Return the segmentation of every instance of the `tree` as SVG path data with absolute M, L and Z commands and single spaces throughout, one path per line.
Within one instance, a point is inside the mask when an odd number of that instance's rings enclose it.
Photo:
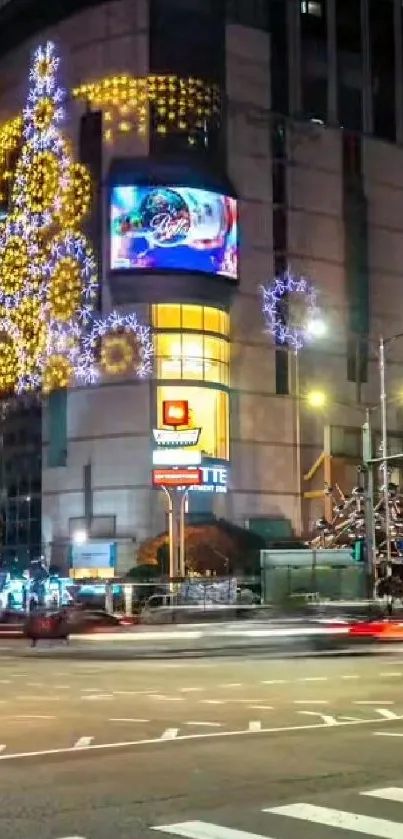
M 204 574 L 209 571 L 223 577 L 228 574 L 248 574 L 259 573 L 260 563 L 260 550 L 265 547 L 265 542 L 261 537 L 243 528 L 238 527 L 225 520 L 218 520 L 211 523 L 196 525 L 188 525 L 185 529 L 185 542 L 186 566 L 189 571 L 196 573 Z M 156 537 L 146 540 L 140 547 L 137 560 L 142 564 L 158 564 L 158 558 L 162 549 L 168 550 L 168 533 L 162 533 Z

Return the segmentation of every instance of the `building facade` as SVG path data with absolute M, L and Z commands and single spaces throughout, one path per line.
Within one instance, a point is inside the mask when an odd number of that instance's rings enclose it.
M 323 482 L 355 483 L 365 406 L 378 401 L 376 337 L 402 331 L 403 295 L 400 276 L 403 253 L 403 24 L 401 0 L 311 0 L 120 0 L 51 4 L 35 0 L 10 0 L 0 5 L 0 148 L 5 212 L 8 179 L 18 147 L 18 116 L 23 106 L 31 50 L 41 41 L 54 40 L 62 57 L 63 81 L 69 93 L 69 134 L 82 161 L 90 167 L 94 185 L 94 204 L 86 229 L 99 256 L 102 310 L 136 311 L 154 330 L 155 365 L 152 380 L 140 382 L 105 377 L 98 387 L 56 393 L 43 410 L 42 488 L 42 549 L 52 563 L 65 564 L 77 549 L 76 566 L 80 567 L 80 550 L 71 546 L 77 533 L 86 533 L 96 555 L 105 545 L 116 544 L 119 571 L 133 566 L 138 544 L 166 527 L 166 498 L 151 482 L 153 430 L 161 425 L 164 400 L 187 400 L 192 424 L 201 428 L 200 442 L 209 490 L 189 493 L 189 515 L 215 514 L 275 539 L 307 533 L 323 512 Z M 180 188 L 203 210 L 198 222 L 202 245 L 193 264 L 176 261 L 175 249 L 165 250 L 161 265 L 132 264 L 115 231 L 126 212 L 132 225 L 136 196 Z M 313 281 L 327 334 L 295 353 L 264 328 L 261 288 L 288 270 Z M 234 216 L 237 209 L 239 249 L 219 271 L 202 259 L 218 212 Z M 397 342 L 388 351 L 388 389 L 392 398 L 399 390 L 403 347 Z M 313 413 L 303 397 L 314 388 L 327 391 L 327 408 Z M 399 406 L 390 406 L 391 447 L 401 450 Z M 278 323 L 286 323 L 294 317 L 292 295 L 277 310 Z M 3 460 L 10 455 L 3 437 Z M 296 308 L 305 318 L 303 298 Z

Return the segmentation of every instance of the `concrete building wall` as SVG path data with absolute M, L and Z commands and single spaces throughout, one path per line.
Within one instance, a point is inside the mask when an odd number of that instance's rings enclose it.
M 274 339 L 264 331 L 259 287 L 273 278 L 271 119 L 270 110 L 270 37 L 262 32 L 233 24 L 226 26 L 228 174 L 240 197 L 240 284 L 231 309 L 231 449 L 230 492 L 219 500 L 221 514 L 242 525 L 252 516 L 287 517 L 295 527 L 298 519 L 297 424 L 294 357 L 290 358 L 291 395 L 276 395 Z M 328 391 L 330 405 L 324 412 L 314 415 L 301 401 L 302 467 L 307 471 L 323 449 L 325 424 L 360 427 L 362 414 L 339 403 L 355 404 L 356 384 L 347 381 L 347 304 L 343 204 L 341 133 L 337 128 L 291 122 L 287 124 L 288 263 L 292 271 L 310 276 L 318 288 L 318 301 L 329 329 L 325 340 L 300 352 L 299 360 L 301 397 L 314 386 Z M 153 421 L 153 384 L 110 384 L 88 391 L 70 392 L 68 408 L 68 466 L 43 472 L 43 509 L 44 539 L 47 544 L 66 544 L 69 539 L 69 520 L 83 516 L 83 466 L 92 463 L 94 516 L 116 516 L 116 532 L 121 541 L 121 567 L 132 565 L 136 544 L 164 526 L 164 500 L 150 488 L 150 431 Z M 363 142 L 363 171 L 369 218 L 369 257 L 372 335 L 402 331 L 403 293 L 400 274 L 403 257 L 403 149 L 366 138 Z M 69 87 L 116 73 L 148 74 L 147 0 L 120 0 L 76 15 L 42 35 L 57 40 L 63 59 L 64 83 Z M 6 119 L 23 103 L 31 42 L 0 62 L 0 115 Z M 147 140 L 133 133 L 118 136 L 113 147 L 104 146 L 104 175 L 112 157 L 147 154 Z M 402 342 L 389 350 L 388 380 L 391 396 L 400 389 L 403 354 Z M 362 386 L 361 399 L 371 405 L 379 398 L 375 348 L 370 361 L 368 383 Z M 69 128 L 73 137 L 77 136 L 77 119 L 85 105 L 73 103 Z M 309 506 L 310 522 L 322 511 L 322 501 Z M 399 413 L 391 407 L 391 427 L 399 428 Z M 104 303 L 108 305 L 108 288 L 105 282 Z M 105 242 L 108 221 L 104 218 Z

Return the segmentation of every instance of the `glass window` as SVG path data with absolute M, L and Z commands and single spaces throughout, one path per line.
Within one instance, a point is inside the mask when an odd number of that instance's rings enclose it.
M 203 338 L 201 335 L 192 335 L 182 334 L 182 378 L 191 379 L 204 379 Z
M 213 388 L 173 386 L 162 386 L 157 389 L 157 413 L 159 427 L 162 422 L 162 402 L 168 400 L 176 400 L 187 399 L 189 406 L 191 419 L 190 423 L 192 427 L 201 427 L 201 432 L 197 448 L 207 456 L 223 459 L 229 459 L 229 404 L 228 393 Z
M 206 307 L 204 310 L 204 330 L 212 332 L 220 332 L 220 310 L 214 308 Z
M 379 0 L 370 0 L 369 7 L 372 85 L 373 95 L 374 125 L 374 132 L 377 137 L 389 141 L 394 141 L 396 132 L 395 115 L 395 47 L 394 24 L 394 9 L 392 0 L 384 0 L 380 4 Z
M 220 330 L 219 328 L 220 333 L 226 337 L 229 337 L 230 327 L 230 321 L 228 313 L 221 311 L 220 314 Z
M 181 327 L 181 306 L 173 304 L 160 304 L 152 307 L 152 320 L 155 328 L 171 328 L 173 329 Z
M 229 343 L 224 339 L 207 335 L 186 333 L 158 333 L 155 337 L 155 348 L 157 375 L 157 379 L 195 379 L 219 383 L 228 386 L 229 382 Z
M 213 332 L 229 336 L 229 326 L 230 322 L 228 313 L 216 308 L 193 305 L 165 304 L 152 305 L 152 322 L 155 329 L 178 329 Z
M 199 306 L 193 305 L 182 305 L 182 321 L 181 325 L 183 329 L 189 329 L 203 331 L 203 308 Z

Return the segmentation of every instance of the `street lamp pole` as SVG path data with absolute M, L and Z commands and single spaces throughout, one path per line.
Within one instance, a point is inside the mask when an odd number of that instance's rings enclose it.
M 389 498 L 388 487 L 389 482 L 388 475 L 388 463 L 387 459 L 388 453 L 387 405 L 386 382 L 385 347 L 385 341 L 382 335 L 379 340 L 379 363 L 380 385 L 381 428 L 382 459 L 383 496 L 385 509 L 386 553 L 388 567 L 390 570 L 391 564 L 390 518 Z
M 373 598 L 374 594 L 375 576 L 375 556 L 376 544 L 374 514 L 374 485 L 372 459 L 372 439 L 371 408 L 366 408 L 366 420 L 362 428 L 362 449 L 364 469 L 365 491 L 364 503 L 365 521 L 365 552 L 368 592 L 369 598 Z
M 171 580 L 176 576 L 175 549 L 174 530 L 174 507 L 172 494 L 166 486 L 162 485 L 161 487 L 165 493 L 168 499 L 168 523 L 169 545 L 169 576 Z
M 186 503 L 188 496 L 188 489 L 184 489 L 180 502 L 180 518 L 179 541 L 179 577 L 185 577 L 185 523 Z
M 297 486 L 298 497 L 297 498 L 297 530 L 298 536 L 302 536 L 303 530 L 303 502 L 302 479 L 301 423 L 301 400 L 299 356 L 298 349 L 295 350 L 294 387 L 295 391 L 294 395 L 295 409 L 295 428 L 296 460 Z

